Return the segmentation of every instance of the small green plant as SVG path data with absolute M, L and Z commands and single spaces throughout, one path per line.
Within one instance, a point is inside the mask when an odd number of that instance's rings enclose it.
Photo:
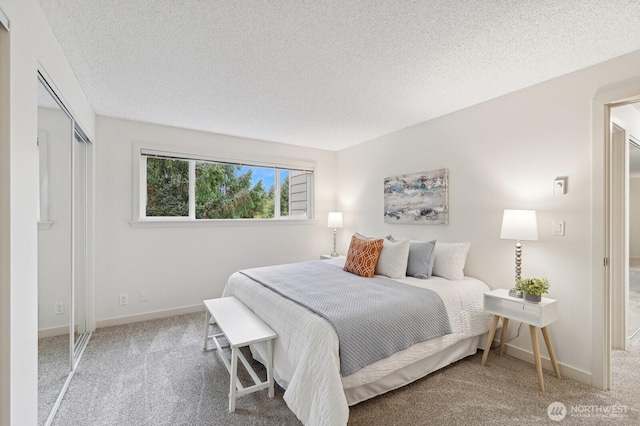
M 548 291 L 550 286 L 548 280 L 545 278 L 532 278 L 523 278 L 517 281 L 516 286 L 517 289 L 525 293 L 528 293 L 532 295 L 540 296 L 549 292 Z

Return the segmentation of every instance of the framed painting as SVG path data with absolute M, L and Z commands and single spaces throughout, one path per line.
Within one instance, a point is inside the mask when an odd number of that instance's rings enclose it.
M 384 223 L 409 224 L 448 224 L 449 211 L 448 206 L 448 169 L 441 169 L 431 171 L 384 178 Z

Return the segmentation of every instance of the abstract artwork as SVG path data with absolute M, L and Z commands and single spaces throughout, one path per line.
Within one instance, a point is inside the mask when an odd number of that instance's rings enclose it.
M 385 178 L 384 183 L 384 223 L 409 224 L 448 224 L 448 169 L 441 169 L 431 171 Z

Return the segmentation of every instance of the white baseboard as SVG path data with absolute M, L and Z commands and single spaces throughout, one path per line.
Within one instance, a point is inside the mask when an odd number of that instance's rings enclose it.
M 592 387 L 592 377 L 591 373 L 586 372 L 565 364 L 558 362 L 558 364 L 562 378 L 567 377 Z M 505 343 L 505 353 L 516 358 L 527 362 L 535 366 L 535 364 L 533 353 L 518 347 Z M 549 358 L 541 355 L 542 365 L 544 369 L 553 372 L 553 367 Z M 535 378 L 535 367 L 532 370 L 532 377 Z
M 204 311 L 204 305 L 201 304 L 159 311 L 148 312 L 146 313 L 100 320 L 96 321 L 96 328 L 102 328 L 138 322 L 163 318 L 191 313 Z
M 38 339 L 53 337 L 63 335 L 69 335 L 70 329 L 68 325 L 64 326 L 54 327 L 43 329 L 38 330 Z
M 52 327 L 51 328 L 41 329 L 38 330 L 38 339 L 53 337 L 63 335 L 69 335 L 69 325 L 64 326 Z M 79 327 L 77 323 L 74 327 L 74 332 L 77 333 Z

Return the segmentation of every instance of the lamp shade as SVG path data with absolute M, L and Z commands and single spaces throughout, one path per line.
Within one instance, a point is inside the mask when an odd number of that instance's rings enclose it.
M 332 228 L 342 228 L 343 226 L 342 213 L 340 212 L 329 212 L 328 221 L 327 227 Z
M 536 214 L 535 210 L 504 210 L 500 239 L 537 241 L 538 239 Z

